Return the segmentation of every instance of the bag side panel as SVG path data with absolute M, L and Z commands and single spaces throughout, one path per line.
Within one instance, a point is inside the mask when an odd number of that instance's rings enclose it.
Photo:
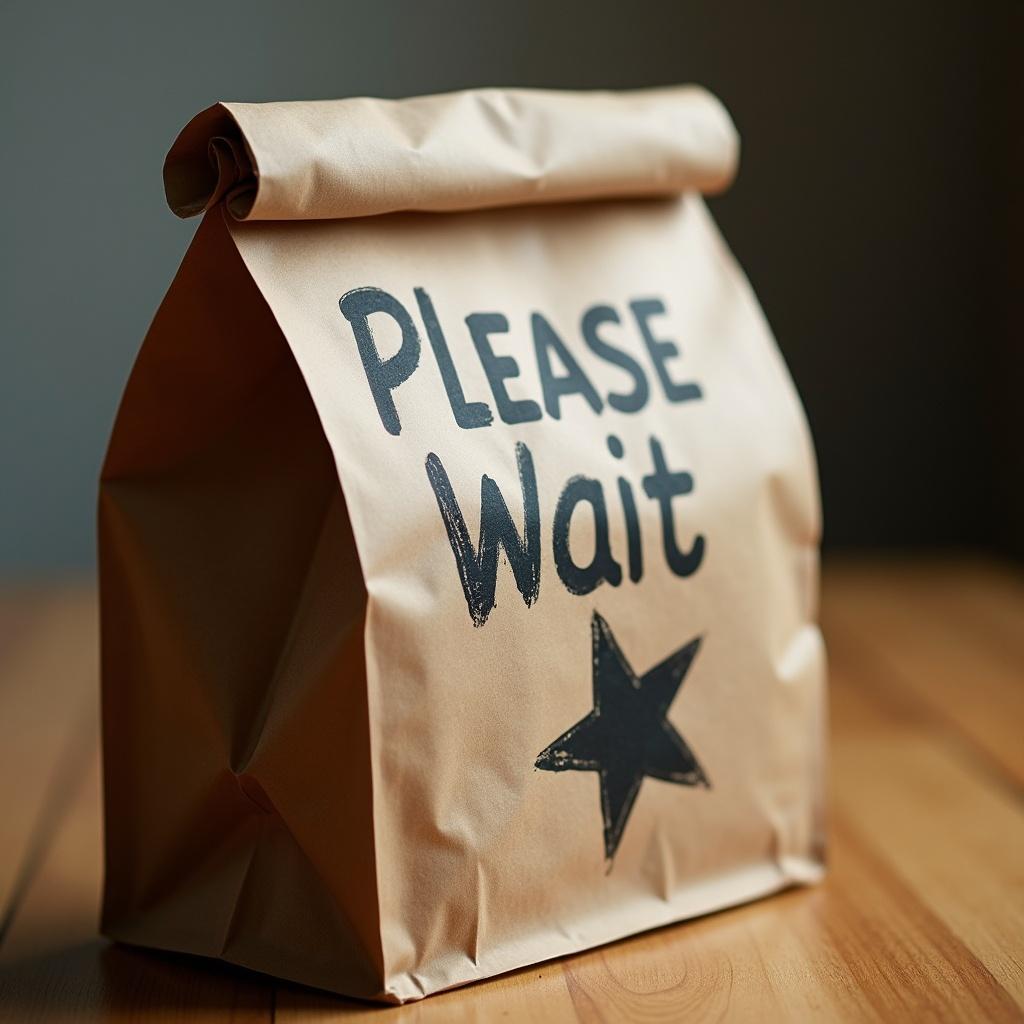
M 103 474 L 100 501 L 100 564 L 106 833 L 105 934 L 125 941 L 212 956 L 313 984 L 341 985 L 354 994 L 372 995 L 380 989 L 382 970 L 373 850 L 363 634 L 366 598 L 336 469 L 307 390 L 263 298 L 239 258 L 218 210 L 204 221 L 144 342 L 119 411 Z

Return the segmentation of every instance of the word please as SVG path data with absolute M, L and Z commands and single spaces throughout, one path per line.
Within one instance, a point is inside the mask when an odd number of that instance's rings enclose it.
M 497 351 L 501 336 L 511 330 L 508 318 L 500 312 L 473 312 L 463 319 L 489 384 L 496 412 L 502 421 L 511 425 L 540 420 L 544 414 L 560 420 L 563 400 L 575 395 L 599 415 L 606 404 L 620 413 L 637 413 L 647 404 L 651 391 L 646 370 L 636 358 L 608 340 L 608 327 L 623 323 L 619 313 L 613 306 L 597 304 L 583 311 L 579 331 L 590 354 L 621 371 L 625 388 L 600 395 L 582 367 L 546 317 L 535 311 L 529 316 L 533 350 L 541 383 L 543 405 L 532 398 L 512 398 L 506 383 L 521 374 L 515 357 Z M 420 332 L 408 308 L 392 294 L 371 286 L 348 291 L 339 301 L 340 310 L 351 327 L 371 391 L 384 428 L 393 436 L 401 433 L 401 422 L 393 393 L 418 370 L 422 348 Z M 457 425 L 466 429 L 485 427 L 494 422 L 494 412 L 487 401 L 467 399 L 431 298 L 423 288 L 414 288 L 418 310 Z M 630 314 L 665 398 L 674 403 L 702 398 L 699 383 L 674 379 L 669 366 L 680 354 L 674 341 L 658 337 L 650 320 L 667 312 L 661 300 L 650 298 L 628 302 Z M 371 317 L 388 316 L 401 330 L 401 343 L 395 353 L 383 359 L 376 342 Z

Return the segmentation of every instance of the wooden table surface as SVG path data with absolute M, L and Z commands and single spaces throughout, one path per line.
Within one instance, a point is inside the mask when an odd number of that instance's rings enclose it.
M 373 1021 L 468 1021 L 893 1020 L 1023 1020 L 1024 1002 L 1024 575 L 985 561 L 846 561 L 826 566 L 822 616 L 831 659 L 830 874 L 823 886 L 795 891 L 397 1008 L 370 1007 L 195 958 L 153 953 L 108 944 L 96 935 L 101 869 L 97 682 L 96 597 L 91 585 L 9 590 L 0 595 L 0 1020 L 326 1021 L 371 1017 Z

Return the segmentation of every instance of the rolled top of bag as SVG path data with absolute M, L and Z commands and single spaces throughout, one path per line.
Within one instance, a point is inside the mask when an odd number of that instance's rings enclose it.
M 729 116 L 718 100 L 700 87 L 686 86 L 623 92 L 569 92 L 519 89 L 483 89 L 402 100 L 356 98 L 332 101 L 263 103 L 218 103 L 192 118 L 172 146 L 164 165 L 165 192 L 171 209 L 181 218 L 199 214 L 220 202 L 238 220 L 339 219 L 408 210 L 444 212 L 545 202 L 669 195 L 692 190 L 713 194 L 727 187 L 735 174 L 739 141 Z

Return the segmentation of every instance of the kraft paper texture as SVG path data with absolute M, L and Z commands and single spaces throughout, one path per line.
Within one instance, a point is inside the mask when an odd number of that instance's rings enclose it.
M 410 100 L 218 105 L 194 118 L 169 153 L 164 175 L 170 205 L 182 215 L 208 211 L 143 345 L 121 406 L 102 477 L 100 519 L 107 859 L 104 932 L 124 941 L 209 956 L 350 995 L 399 1002 L 809 882 L 822 875 L 824 651 L 815 621 L 820 523 L 813 450 L 798 399 L 757 303 L 700 198 L 730 183 L 739 147 L 727 114 L 705 91 L 682 87 L 623 94 L 486 90 Z

